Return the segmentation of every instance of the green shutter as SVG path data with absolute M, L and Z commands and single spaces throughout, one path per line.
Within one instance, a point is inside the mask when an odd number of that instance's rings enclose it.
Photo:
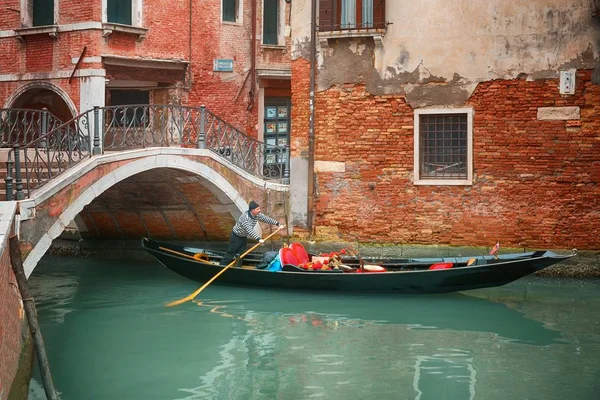
M 236 21 L 235 8 L 236 10 L 236 0 L 223 0 L 222 4 L 223 20 L 223 21 L 234 22 Z
M 33 26 L 39 26 L 54 25 L 54 0 L 33 0 Z
M 263 7 L 263 43 L 277 45 L 278 43 L 278 4 L 280 0 L 264 0 Z
M 113 23 L 117 23 L 127 25 L 132 25 L 132 0 L 107 0 L 107 21 Z

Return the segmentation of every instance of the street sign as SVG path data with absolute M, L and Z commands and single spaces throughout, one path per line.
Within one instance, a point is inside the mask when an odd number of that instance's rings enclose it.
M 213 71 L 224 72 L 233 72 L 233 60 L 229 59 L 214 59 L 213 62 Z

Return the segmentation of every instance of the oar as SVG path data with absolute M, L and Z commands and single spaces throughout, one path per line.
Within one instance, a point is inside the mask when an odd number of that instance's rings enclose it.
M 177 300 L 167 304 L 168 307 L 170 307 L 178 305 L 194 299 L 198 294 L 208 286 L 222 274 L 239 260 L 240 260 L 259 246 L 261 243 L 259 242 L 241 255 L 238 259 L 235 259 L 229 264 L 220 271 L 202 286 L 194 292 L 188 296 L 184 298 Z M 263 240 L 265 241 L 275 234 L 281 230 L 281 226 L 274 232 L 268 236 Z

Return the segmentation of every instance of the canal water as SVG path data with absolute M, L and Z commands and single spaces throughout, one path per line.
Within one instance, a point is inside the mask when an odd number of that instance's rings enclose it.
M 250 289 L 211 285 L 195 301 L 168 308 L 165 303 L 187 296 L 200 286 L 161 267 L 158 263 L 45 257 L 28 281 L 35 298 L 54 381 L 63 400 L 238 399 L 413 399 L 417 400 L 510 399 L 600 399 L 600 282 L 593 280 L 555 280 L 531 277 L 500 288 L 433 296 L 349 295 Z M 45 398 L 37 370 L 30 386 L 30 400 Z

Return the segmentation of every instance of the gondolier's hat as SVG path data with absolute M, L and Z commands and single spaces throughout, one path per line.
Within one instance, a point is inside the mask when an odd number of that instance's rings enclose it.
M 259 207 L 259 204 L 257 203 L 253 200 L 249 203 L 249 210 L 251 210 L 255 209 Z

